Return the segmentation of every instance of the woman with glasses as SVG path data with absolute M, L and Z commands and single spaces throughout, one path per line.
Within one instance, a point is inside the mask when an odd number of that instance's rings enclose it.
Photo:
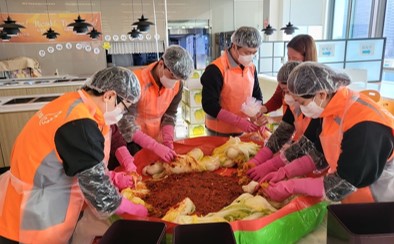
M 82 211 L 86 205 L 101 218 L 106 218 L 115 213 L 120 214 L 126 213 L 141 216 L 147 216 L 147 209 L 142 205 L 133 203 L 121 196 L 108 175 L 106 165 L 109 155 L 109 149 L 110 125 L 116 123 L 121 117 L 126 107 L 138 101 L 140 94 L 140 86 L 133 73 L 129 70 L 117 67 L 111 67 L 99 71 L 87 80 L 83 88 L 77 91 L 66 93 L 41 108 L 27 123 L 15 141 L 11 157 L 10 170 L 0 176 L 0 243 L 68 243 Z M 124 98 L 125 106 L 117 101 L 117 97 Z

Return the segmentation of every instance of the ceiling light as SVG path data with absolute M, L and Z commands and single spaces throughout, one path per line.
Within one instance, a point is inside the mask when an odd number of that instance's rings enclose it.
M 49 28 L 45 33 L 42 34 L 45 35 L 47 39 L 51 40 L 55 40 L 56 39 L 58 35 L 61 35 L 53 30 L 51 29 L 53 28 Z
M 0 39 L 3 41 L 9 41 L 11 38 L 12 37 L 3 31 L 0 31 Z
M 10 16 L 9 17 L 8 15 L 7 20 L 5 20 L 3 24 L 0 24 L 0 28 L 3 28 L 3 32 L 4 32 L 10 36 L 15 36 L 19 34 L 20 33 L 20 29 L 18 28 L 25 28 L 24 26 L 16 23 L 16 21 L 12 20 Z
M 91 39 L 97 39 L 102 33 L 98 31 L 93 27 L 93 29 L 89 32 L 86 34 L 89 35 Z
M 149 21 L 148 22 L 148 18 L 145 18 L 143 14 L 142 13 L 141 18 L 137 19 L 140 21 L 136 22 L 135 22 L 131 25 L 137 25 L 137 29 L 141 31 L 142 32 L 146 32 L 150 29 L 150 25 L 154 25 L 155 24 Z
M 145 18 L 143 14 L 143 4 L 142 0 L 141 1 L 141 5 L 142 13 L 141 18 L 138 19 L 138 21 L 133 23 L 132 25 L 137 25 L 137 29 L 141 32 L 146 32 L 150 29 L 150 25 L 154 25 L 155 24 L 149 21 L 148 22 L 148 18 Z
M 298 27 L 293 26 L 290 21 L 286 26 L 281 28 L 281 30 L 284 30 L 284 33 L 289 35 L 293 34 L 296 29 L 298 29 Z
M 56 39 L 59 34 L 60 36 L 60 34 L 54 31 L 51 27 L 51 20 L 49 15 L 48 2 L 47 0 L 46 1 L 46 6 L 48 19 L 50 26 L 50 28 L 44 33 L 43 34 L 47 39 L 52 40 L 52 41 Z
M 73 20 L 76 22 L 68 24 L 67 27 L 73 27 L 73 31 L 77 33 L 78 34 L 85 34 L 87 33 L 89 29 L 88 28 L 93 26 L 91 24 L 87 22 L 78 15 L 77 19 Z
M 273 34 L 274 30 L 275 31 L 277 30 L 274 28 L 269 24 L 263 29 L 261 30 L 263 31 L 265 35 L 269 35 Z
M 290 0 L 289 15 L 289 20 L 288 24 L 284 27 L 283 27 L 280 29 L 285 31 L 283 32 L 288 35 L 289 35 L 293 34 L 296 29 L 298 29 L 298 28 L 292 25 L 290 21 L 291 17 L 291 0 Z
M 133 39 L 138 37 L 140 33 L 136 28 L 137 27 L 133 27 L 133 28 L 130 32 L 126 33 L 131 36 Z

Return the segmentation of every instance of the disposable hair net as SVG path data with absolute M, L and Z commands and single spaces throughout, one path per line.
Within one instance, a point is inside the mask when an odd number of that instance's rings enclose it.
M 121 67 L 111 67 L 103 69 L 97 72 L 91 77 L 86 81 L 85 86 L 98 91 L 99 92 L 105 92 L 109 90 L 114 90 L 121 97 L 127 100 L 132 103 L 136 103 L 139 99 L 141 94 L 141 90 L 140 85 L 138 79 L 132 71 L 128 69 Z
M 194 68 L 194 64 L 192 59 L 190 55 L 185 49 L 180 46 L 176 45 L 170 45 L 165 51 L 162 57 L 166 66 L 175 76 L 175 77 L 183 80 L 187 80 L 192 72 Z
M 250 48 L 257 48 L 261 45 L 262 41 L 262 39 L 260 31 L 253 27 L 250 27 L 244 26 L 239 28 L 232 34 L 231 38 L 231 42 L 236 45 L 241 47 Z
M 324 91 L 330 94 L 335 93 L 340 86 L 345 86 L 350 84 L 350 78 L 346 74 L 335 71 L 326 65 L 313 62 L 303 62 L 296 67 L 290 74 L 288 78 L 287 85 L 289 91 L 294 94 L 298 96 L 310 95 L 314 95 L 320 91 Z
M 283 65 L 278 72 L 277 77 L 278 82 L 283 83 L 287 83 L 287 82 L 289 75 L 293 69 L 301 63 L 300 61 L 289 61 Z

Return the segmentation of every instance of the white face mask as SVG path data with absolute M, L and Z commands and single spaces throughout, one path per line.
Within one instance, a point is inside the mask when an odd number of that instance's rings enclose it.
M 164 74 L 160 77 L 160 81 L 163 86 L 168 89 L 170 89 L 174 88 L 175 85 L 178 80 L 176 79 L 170 79 L 163 73 Z
M 290 106 L 294 105 L 295 101 L 293 97 L 289 94 L 285 94 L 284 99 L 285 103 Z
M 307 105 L 306 106 L 300 105 L 300 108 L 303 114 L 307 117 L 309 117 L 314 118 L 314 119 L 319 117 L 324 110 L 325 109 L 321 107 L 321 103 L 320 106 L 315 103 L 314 98 L 312 102 L 311 102 Z M 323 101 L 322 102 L 323 104 Z
M 121 119 L 123 116 L 123 110 L 118 106 L 112 111 L 108 112 L 107 109 L 107 102 L 106 105 L 106 112 L 104 114 L 105 123 L 108 125 L 112 125 L 118 123 Z
M 238 62 L 244 66 L 245 66 L 245 67 L 250 65 L 252 63 L 254 55 L 239 55 Z

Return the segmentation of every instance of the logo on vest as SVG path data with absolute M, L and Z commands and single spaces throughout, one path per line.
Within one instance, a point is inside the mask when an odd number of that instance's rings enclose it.
M 55 113 L 52 113 L 44 114 L 40 111 L 38 112 L 39 122 L 40 127 L 41 125 L 45 125 L 51 122 L 59 116 L 62 112 L 63 111 L 59 111 Z

